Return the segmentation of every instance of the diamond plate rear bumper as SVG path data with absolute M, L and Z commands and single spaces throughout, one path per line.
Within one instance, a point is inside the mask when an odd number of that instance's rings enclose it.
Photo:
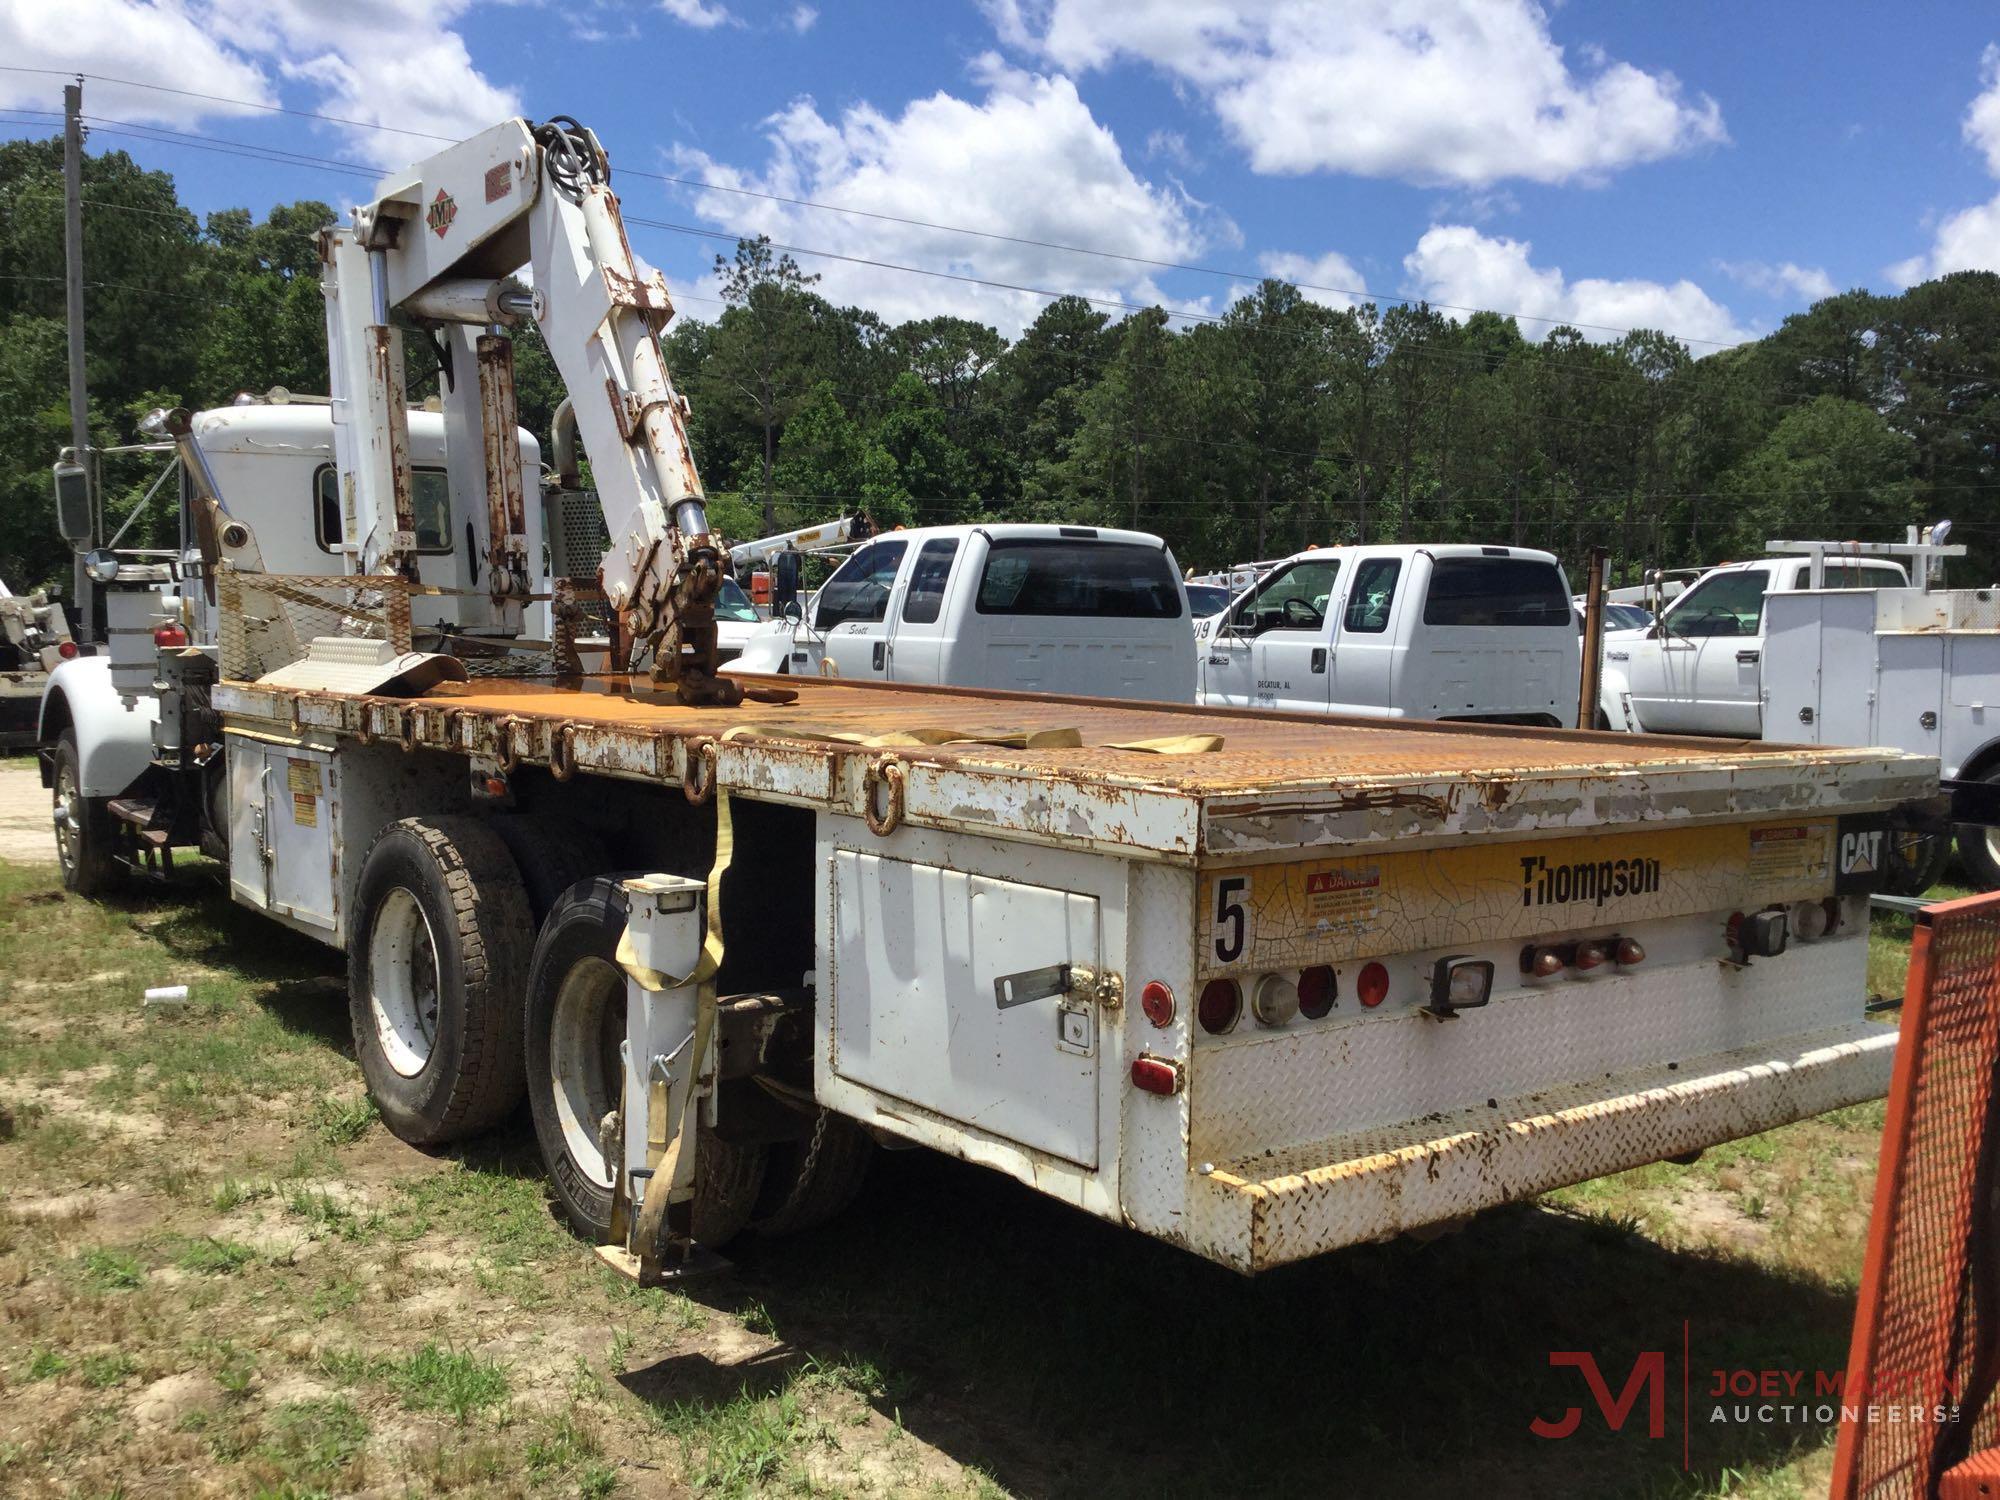
M 1190 1184 L 1198 1248 L 1241 1271 L 1253 1272 L 1418 1227 L 1744 1136 L 1885 1094 L 1898 1034 L 1892 1027 L 1859 1021 L 1669 1065 L 1636 1069 L 1588 1084 L 1555 1088 L 1474 1108 L 1341 1136 L 1235 1162 L 1220 1163 Z

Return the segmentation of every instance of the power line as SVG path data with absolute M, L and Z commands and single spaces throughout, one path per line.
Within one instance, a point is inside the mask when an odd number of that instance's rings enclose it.
M 624 166 L 620 172 L 679 186 L 723 192 L 838 214 L 1023 246 L 1110 260 L 1151 269 L 1180 271 L 1244 282 L 1281 281 L 1299 291 L 1408 305 L 1422 303 L 1448 311 L 1465 313 L 1492 312 L 1500 316 L 1557 327 L 1565 326 L 1624 336 L 1639 330 L 1551 316 L 1498 310 L 1376 292 L 1365 287 L 1344 288 L 1183 261 L 1177 261 L 908 217 Z M 143 89 L 228 106 L 455 144 L 449 136 L 256 101 L 237 99 L 103 75 L 15 65 L 0 65 L 0 71 L 83 78 L 125 87 Z M 1741 347 L 1741 342 L 1673 334 L 1680 342 L 1718 349 Z

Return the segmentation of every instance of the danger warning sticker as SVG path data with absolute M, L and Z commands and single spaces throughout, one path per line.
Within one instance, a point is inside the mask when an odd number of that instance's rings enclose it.
M 294 792 L 292 798 L 294 824 L 301 827 L 312 828 L 317 827 L 317 798 L 311 795 Z

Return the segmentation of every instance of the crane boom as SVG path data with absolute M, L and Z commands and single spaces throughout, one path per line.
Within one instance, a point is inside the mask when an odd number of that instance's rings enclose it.
M 406 327 L 427 335 L 438 351 L 450 493 L 488 582 L 482 615 L 465 623 L 472 632 L 518 636 L 531 584 L 510 340 L 500 330 L 524 317 L 532 317 L 570 394 L 611 540 L 599 577 L 618 622 L 619 656 L 649 647 L 656 681 L 674 683 L 685 702 L 737 702 L 736 685 L 716 677 L 714 601 L 723 579 L 722 551 L 708 529 L 704 494 L 687 435 L 685 402 L 674 389 L 658 337 L 674 313 L 664 280 L 633 257 L 609 179 L 608 158 L 592 133 L 564 116 L 541 125 L 510 119 L 379 182 L 375 197 L 322 237 L 336 457 L 346 541 L 356 572 L 415 576 L 420 540 L 409 457 L 403 342 Z M 533 290 L 511 279 L 526 266 Z

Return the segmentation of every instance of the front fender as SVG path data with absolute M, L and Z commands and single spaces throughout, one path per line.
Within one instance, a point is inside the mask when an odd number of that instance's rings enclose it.
M 54 669 L 44 690 L 38 724 L 41 743 L 51 744 L 66 727 L 75 730 L 80 760 L 81 792 L 88 797 L 116 796 L 129 790 L 152 762 L 153 730 L 159 714 L 159 700 L 150 694 L 123 699 L 112 682 L 109 656 L 96 655 L 65 660 Z
M 1633 733 L 1642 732 L 1630 708 L 1629 684 L 1625 673 L 1620 666 L 1608 660 L 1604 663 L 1600 679 L 1599 710 L 1604 716 L 1608 728 L 1615 731 Z
M 821 652 L 810 636 L 803 637 L 793 621 L 780 619 L 767 622 L 750 634 L 740 655 L 729 666 L 745 672 L 773 674 L 816 675 Z M 807 650 L 809 660 L 803 663 L 793 662 L 794 652 L 799 649 Z

